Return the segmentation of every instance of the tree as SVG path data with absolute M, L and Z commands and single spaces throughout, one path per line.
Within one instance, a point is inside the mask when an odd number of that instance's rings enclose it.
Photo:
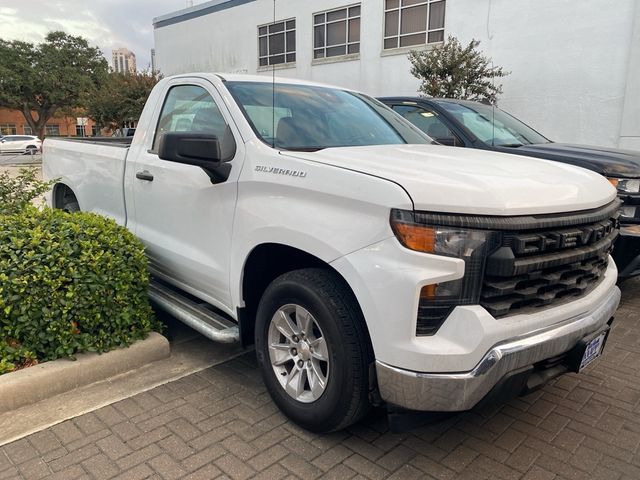
M 26 42 L 0 40 L 0 106 L 21 111 L 32 131 L 42 138 L 46 123 L 59 109 L 84 107 L 91 92 L 103 82 L 108 72 L 108 65 L 98 48 L 90 47 L 87 40 L 58 31 L 48 33 L 43 43 L 36 45 Z
M 486 57 L 477 48 L 481 42 L 477 40 L 473 40 L 464 48 L 457 38 L 449 36 L 446 42 L 427 51 L 413 51 L 409 53 L 409 59 L 412 65 L 411 73 L 422 81 L 418 90 L 428 96 L 486 101 L 493 103 L 497 100 L 497 96 L 502 93 L 502 84 L 495 84 L 495 78 L 505 77 L 511 73 L 506 71 L 499 67 L 494 67 L 490 58 Z
M 124 74 L 113 72 L 109 74 L 107 80 L 92 96 L 87 105 L 87 115 L 91 118 L 101 127 L 108 127 L 112 129 L 120 128 L 138 120 L 148 97 L 152 89 L 161 78 L 157 72 L 143 71 L 145 72 L 129 73 Z

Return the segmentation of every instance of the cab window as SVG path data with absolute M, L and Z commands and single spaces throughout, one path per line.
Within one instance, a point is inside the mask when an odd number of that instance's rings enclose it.
M 215 135 L 222 144 L 223 141 L 233 142 L 233 138 L 224 119 L 212 97 L 203 87 L 192 85 L 180 85 L 170 89 L 164 103 L 157 126 L 152 151 L 157 153 L 162 135 L 171 132 L 182 132 L 203 133 Z

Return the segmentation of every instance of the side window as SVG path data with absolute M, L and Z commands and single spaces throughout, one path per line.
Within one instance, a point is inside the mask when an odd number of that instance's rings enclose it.
M 393 110 L 401 115 L 428 135 L 439 143 L 450 146 L 462 146 L 462 142 L 458 138 L 442 121 L 437 113 L 428 109 L 415 105 L 392 105 Z
M 193 85 L 180 85 L 170 89 L 165 100 L 157 126 L 152 151 L 157 153 L 162 136 L 166 133 L 173 132 L 185 132 L 204 133 L 216 135 L 220 142 L 233 141 L 232 137 L 228 134 L 227 124 L 210 94 L 204 88 Z

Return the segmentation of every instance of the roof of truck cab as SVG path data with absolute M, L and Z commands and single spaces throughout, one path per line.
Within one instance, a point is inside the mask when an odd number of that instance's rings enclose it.
M 232 73 L 194 72 L 192 73 L 178 74 L 167 78 L 196 77 L 202 77 L 211 79 L 216 78 L 223 81 L 266 83 L 271 83 L 274 79 L 271 72 L 266 72 L 269 74 L 261 75 L 256 75 Z M 276 74 L 275 79 L 275 84 L 284 84 L 305 85 L 337 89 L 347 91 L 356 91 L 351 89 L 339 86 L 299 79 L 284 77 Z

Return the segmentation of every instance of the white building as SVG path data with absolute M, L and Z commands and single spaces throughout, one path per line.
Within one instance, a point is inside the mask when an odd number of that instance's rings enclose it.
M 415 95 L 419 82 L 411 74 L 406 53 L 413 48 L 426 49 L 447 35 L 457 36 L 463 43 L 475 38 L 482 42 L 480 46 L 496 63 L 513 73 L 502 80 L 504 91 L 498 104 L 556 141 L 613 146 L 640 149 L 640 0 L 445 0 L 257 0 L 214 0 L 154 19 L 155 50 L 158 69 L 165 75 L 194 71 L 239 72 L 271 74 L 275 67 L 277 76 L 302 78 L 354 88 L 375 95 Z
M 137 69 L 136 64 L 136 57 L 134 53 L 129 50 L 125 48 L 121 48 L 112 51 L 112 67 L 115 72 L 120 73 L 135 73 Z

